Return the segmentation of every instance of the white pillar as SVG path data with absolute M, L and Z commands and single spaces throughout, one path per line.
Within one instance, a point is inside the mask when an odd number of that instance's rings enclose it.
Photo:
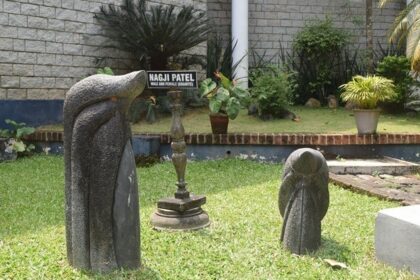
M 238 79 L 238 81 L 243 87 L 248 88 L 248 0 L 232 0 L 232 34 L 233 46 L 237 45 L 236 46 L 233 51 L 233 66 L 240 61 L 240 62 L 235 72 L 235 79 Z

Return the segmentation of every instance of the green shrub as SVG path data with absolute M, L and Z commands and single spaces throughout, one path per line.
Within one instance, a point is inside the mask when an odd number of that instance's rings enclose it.
M 250 79 L 253 86 L 250 90 L 253 101 L 256 105 L 258 112 L 258 116 L 263 119 L 274 118 L 282 118 L 286 109 L 286 106 L 290 104 L 291 90 L 288 80 L 288 75 L 275 66 L 271 66 L 261 69 L 256 69 L 251 72 Z
M 113 70 L 109 67 L 105 67 L 103 68 L 98 68 L 97 70 L 97 74 L 111 75 L 115 75 L 114 74 Z
M 294 80 L 297 84 L 294 88 L 294 99 L 296 103 L 303 104 L 311 97 L 319 99 L 322 103 L 326 103 L 328 95 L 336 93 L 338 86 L 344 82 L 340 76 L 342 71 L 338 70 L 344 59 L 343 54 L 348 38 L 348 34 L 342 30 L 334 27 L 330 18 L 323 20 L 319 20 L 306 25 L 296 36 L 293 43 L 292 65 L 288 65 L 294 71 Z
M 23 141 L 24 137 L 31 134 L 35 132 L 35 128 L 26 126 L 26 123 L 18 123 L 15 121 L 6 118 L 5 123 L 12 127 L 9 129 L 0 129 L 0 137 L 9 139 L 8 143 L 8 147 L 6 148 L 6 152 L 10 152 L 14 151 L 20 154 L 26 153 L 30 152 L 36 148 L 33 144 L 28 144 Z
M 414 81 L 410 74 L 410 69 L 411 65 L 410 61 L 407 57 L 403 56 L 386 56 L 378 65 L 376 72 L 379 75 L 387 78 L 393 81 L 395 86 L 396 96 L 394 99 L 390 100 L 391 103 L 396 103 L 396 105 L 402 108 L 405 103 L 406 103 L 410 88 Z

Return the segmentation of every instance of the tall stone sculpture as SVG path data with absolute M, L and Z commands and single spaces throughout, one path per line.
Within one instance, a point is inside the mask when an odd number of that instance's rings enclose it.
M 85 269 L 100 272 L 105 272 L 122 267 L 129 269 L 138 268 L 140 264 L 140 238 L 138 197 L 136 169 L 131 142 L 131 130 L 126 116 L 131 103 L 144 89 L 146 82 L 146 75 L 144 70 L 121 76 L 95 75 L 87 78 L 75 84 L 67 93 L 64 106 L 65 187 L 66 226 L 67 254 L 69 263 L 76 268 Z
M 283 220 L 281 239 L 284 247 L 293 253 L 298 254 L 302 254 L 316 250 L 321 245 L 321 222 L 327 211 L 329 204 L 328 177 L 328 168 L 325 159 L 321 153 L 315 150 L 307 148 L 303 148 L 295 151 L 289 156 L 285 164 L 282 183 L 280 188 L 279 197 L 279 207 Z

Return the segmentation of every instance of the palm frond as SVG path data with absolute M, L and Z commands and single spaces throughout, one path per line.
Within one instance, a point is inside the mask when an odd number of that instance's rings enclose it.
M 380 0 L 378 5 L 381 9 L 382 8 L 391 0 Z
M 414 21 L 413 21 L 408 28 L 407 35 L 407 49 L 406 51 L 408 56 L 411 57 L 413 56 L 416 48 L 419 42 L 420 36 L 419 32 L 420 20 L 418 19 Z
M 403 9 L 397 16 L 394 21 L 394 22 L 391 27 L 390 30 L 389 38 L 390 42 L 395 42 L 395 41 L 400 33 L 404 31 L 408 20 L 408 16 L 416 7 L 420 2 L 420 0 L 414 0 Z
M 125 51 L 132 53 L 138 58 L 143 60 L 146 56 L 150 61 L 150 67 L 156 69 L 164 69 L 168 62 L 169 57 L 176 55 L 183 51 L 193 47 L 207 40 L 207 35 L 210 29 L 208 22 L 202 11 L 195 9 L 191 6 L 184 6 L 176 10 L 174 5 L 151 5 L 147 11 L 145 0 L 123 0 L 122 5 L 119 7 L 111 4 L 102 6 L 99 12 L 95 16 L 103 27 L 106 35 L 110 40 L 115 42 L 118 47 Z
M 411 67 L 413 71 L 417 72 L 415 73 L 420 73 L 420 37 L 419 35 L 416 39 L 416 43 L 412 45 L 415 45 L 415 48 L 413 52 L 412 59 Z
M 420 26 L 420 15 L 419 10 L 420 0 L 413 0 L 408 4 L 404 10 L 399 13 L 394 22 L 390 30 L 389 37 L 389 42 L 393 43 L 397 42 L 399 46 L 402 46 L 405 42 L 407 38 L 407 55 L 412 58 L 412 70 L 418 73 L 420 69 L 420 51 L 416 51 L 420 48 L 419 44 L 420 42 L 420 34 L 418 30 Z M 382 7 L 390 0 L 379 0 L 379 6 Z

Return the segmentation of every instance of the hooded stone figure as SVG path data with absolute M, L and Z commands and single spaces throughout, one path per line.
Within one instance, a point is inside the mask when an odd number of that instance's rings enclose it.
M 328 177 L 328 169 L 326 161 L 322 154 L 315 150 L 307 148 L 303 148 L 295 151 L 289 156 L 285 164 L 282 182 L 279 194 L 279 207 L 283 220 L 281 239 L 285 248 L 296 254 L 302 254 L 316 250 L 321 245 L 321 222 L 327 211 L 329 204 Z
M 146 81 L 145 71 L 139 71 L 120 76 L 100 75 L 91 76 L 75 84 L 66 95 L 64 107 L 65 199 L 67 253 L 69 263 L 76 268 L 104 272 L 119 268 L 137 268 L 140 264 L 140 236 L 138 195 L 136 169 L 131 142 L 131 132 L 127 116 L 130 104 L 144 89 Z

